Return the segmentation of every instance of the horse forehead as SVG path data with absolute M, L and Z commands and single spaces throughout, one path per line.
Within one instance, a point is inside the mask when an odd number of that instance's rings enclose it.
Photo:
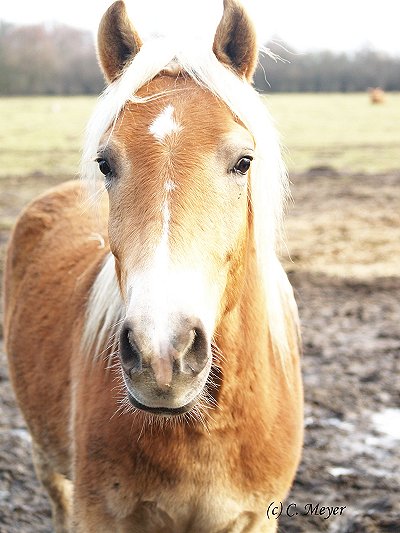
M 147 101 L 128 105 L 128 113 L 124 114 L 123 126 L 126 125 L 134 141 L 156 146 L 165 141 L 175 140 L 175 144 L 187 144 L 194 143 L 198 146 L 212 144 L 232 127 L 235 121 L 232 114 L 226 105 L 218 99 L 209 91 L 200 87 L 192 80 L 183 79 L 173 80 L 168 76 L 153 80 L 146 89 L 139 91 L 138 96 L 145 96 L 153 95 L 156 97 Z

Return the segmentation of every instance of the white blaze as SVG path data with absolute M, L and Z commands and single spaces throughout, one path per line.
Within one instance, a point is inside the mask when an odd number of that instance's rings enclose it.
M 176 121 L 173 116 L 174 112 L 174 107 L 170 104 L 165 107 L 152 123 L 149 129 L 150 132 L 157 140 L 162 142 L 167 136 L 173 133 L 178 133 L 183 128 Z
M 162 232 L 160 241 L 156 249 L 155 256 L 155 269 L 160 275 L 164 275 L 168 269 L 169 257 L 169 242 L 168 244 L 169 230 L 170 217 L 169 200 L 167 196 L 163 201 L 162 210 Z
M 175 183 L 170 179 L 169 178 L 166 182 L 164 187 L 167 192 L 169 192 L 173 191 L 176 187 Z
M 127 294 L 131 294 L 128 304 L 126 316 L 136 319 L 145 332 L 148 353 L 158 354 L 160 360 L 169 358 L 170 348 L 170 334 L 174 327 L 173 321 L 180 315 L 189 316 L 198 316 L 211 336 L 216 314 L 216 302 L 212 305 L 206 295 L 204 277 L 200 271 L 194 268 L 186 269 L 179 266 L 171 259 L 170 240 L 171 210 L 171 198 L 177 186 L 168 174 L 164 179 L 162 202 L 160 206 L 160 212 L 162 225 L 160 237 L 146 270 L 138 272 L 132 272 L 127 281 Z M 174 107 L 169 104 L 162 110 L 149 127 L 149 131 L 160 143 L 168 143 L 168 136 L 181 131 L 182 127 L 174 118 Z
M 162 227 L 160 239 L 155 249 L 153 257 L 146 272 L 135 276 L 128 280 L 128 291 L 133 288 L 131 300 L 128 305 L 127 316 L 139 309 L 146 314 L 150 313 L 145 317 L 148 322 L 151 343 L 153 351 L 159 354 L 162 359 L 167 357 L 169 347 L 168 334 L 168 312 L 170 304 L 169 299 L 169 291 L 171 279 L 169 239 L 171 214 L 170 209 L 170 195 L 176 188 L 176 184 L 168 177 L 164 184 L 164 195 L 160 210 L 162 222 Z

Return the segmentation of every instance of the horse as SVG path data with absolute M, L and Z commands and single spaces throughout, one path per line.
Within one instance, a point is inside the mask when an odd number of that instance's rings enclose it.
M 385 92 L 382 88 L 378 87 L 374 87 L 376 88 L 369 88 L 368 91 L 370 99 L 371 104 L 377 104 L 384 103 L 386 98 Z
M 265 105 L 251 85 L 258 54 L 255 30 L 244 8 L 235 0 L 225 0 L 211 41 L 193 43 L 158 35 L 142 41 L 122 0 L 113 3 L 101 18 L 98 34 L 98 58 L 108 84 L 88 124 L 82 161 L 82 179 L 61 184 L 34 200 L 20 215 L 9 242 L 5 271 L 5 333 L 10 375 L 16 397 L 31 435 L 35 469 L 50 498 L 56 533 L 220 533 L 276 531 L 277 521 L 266 512 L 272 503 L 282 502 L 291 487 L 300 458 L 303 438 L 303 398 L 300 365 L 299 321 L 292 287 L 278 258 L 282 214 L 288 193 L 278 134 Z

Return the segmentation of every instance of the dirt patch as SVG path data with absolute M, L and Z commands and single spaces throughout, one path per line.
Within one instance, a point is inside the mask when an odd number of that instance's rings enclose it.
M 289 205 L 289 215 L 286 226 L 288 246 L 293 263 L 292 266 L 287 253 L 286 264 L 288 269 L 325 273 L 330 275 L 368 279 L 385 276 L 399 276 L 400 244 L 400 220 L 399 197 L 400 173 L 384 175 L 327 175 L 316 177 L 312 173 L 293 177 L 292 189 L 295 200 L 294 205 Z
M 400 279 L 395 268 L 399 263 L 399 225 L 400 175 L 384 176 L 299 176 L 294 179 L 295 208 L 290 212 L 287 229 L 289 246 L 295 258 L 295 264 L 286 261 L 300 308 L 304 343 L 303 369 L 305 396 L 305 440 L 303 458 L 292 491 L 284 505 L 279 530 L 286 533 L 314 532 L 371 533 L 400 531 L 400 474 L 398 452 L 400 441 L 400 400 L 398 379 L 400 367 Z M 28 532 L 52 532 L 48 502 L 33 473 L 29 435 L 15 405 L 2 352 L 0 364 L 0 531 L 5 533 Z M 325 518 L 305 511 L 320 512 L 322 506 L 345 507 L 342 513 Z M 7 214 L 12 220 L 22 201 L 15 186 L 15 204 Z M 285 512 L 291 502 L 288 515 L 297 510 L 298 514 L 290 518 Z
M 35 477 L 31 456 L 31 440 L 25 424 L 17 408 L 7 374 L 5 354 L 1 343 L 0 354 L 0 533 L 51 533 L 50 506 L 44 491 Z
M 400 335 L 398 325 L 400 313 L 400 278 L 378 278 L 368 282 L 335 278 L 316 274 L 294 273 L 291 277 L 300 307 L 304 344 L 303 371 L 305 395 L 305 438 L 303 458 L 293 489 L 287 501 L 297 503 L 299 515 L 292 518 L 284 517 L 281 522 L 281 532 L 308 532 L 326 531 L 346 533 L 400 531 L 400 508 L 399 497 L 400 477 L 398 451 L 400 434 L 400 426 L 392 427 L 400 422 L 400 403 L 398 379 L 400 368 Z M 300 511 L 310 510 L 306 505 L 347 506 L 342 514 L 325 519 L 319 516 L 301 515 Z

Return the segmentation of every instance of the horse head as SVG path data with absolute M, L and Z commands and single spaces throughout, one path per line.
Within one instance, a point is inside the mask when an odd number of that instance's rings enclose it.
M 233 0 L 225 0 L 223 14 L 210 45 L 182 43 L 176 38 L 157 37 L 143 43 L 128 17 L 124 3 L 118 0 L 106 12 L 100 24 L 98 39 L 98 55 L 108 86 L 89 127 L 86 148 L 87 160 L 96 161 L 109 196 L 109 242 L 126 311 L 119 338 L 119 348 L 124 380 L 130 402 L 136 407 L 149 412 L 168 415 L 185 413 L 206 395 L 213 361 L 212 341 L 219 323 L 235 306 L 240 297 L 245 280 L 247 253 L 258 244 L 253 226 L 265 225 L 265 214 L 261 223 L 253 220 L 253 210 L 268 211 L 270 239 L 263 228 L 261 240 L 270 241 L 268 245 L 273 251 L 276 214 L 282 201 L 280 168 L 274 169 L 268 186 L 252 180 L 253 169 L 269 158 L 255 138 L 255 129 L 240 110 L 244 100 L 253 118 L 263 107 L 250 84 L 256 64 L 258 51 L 253 27 L 243 8 Z M 279 145 L 270 129 L 268 150 L 272 161 L 280 163 Z M 272 206 L 259 204 L 269 186 L 267 197 Z

